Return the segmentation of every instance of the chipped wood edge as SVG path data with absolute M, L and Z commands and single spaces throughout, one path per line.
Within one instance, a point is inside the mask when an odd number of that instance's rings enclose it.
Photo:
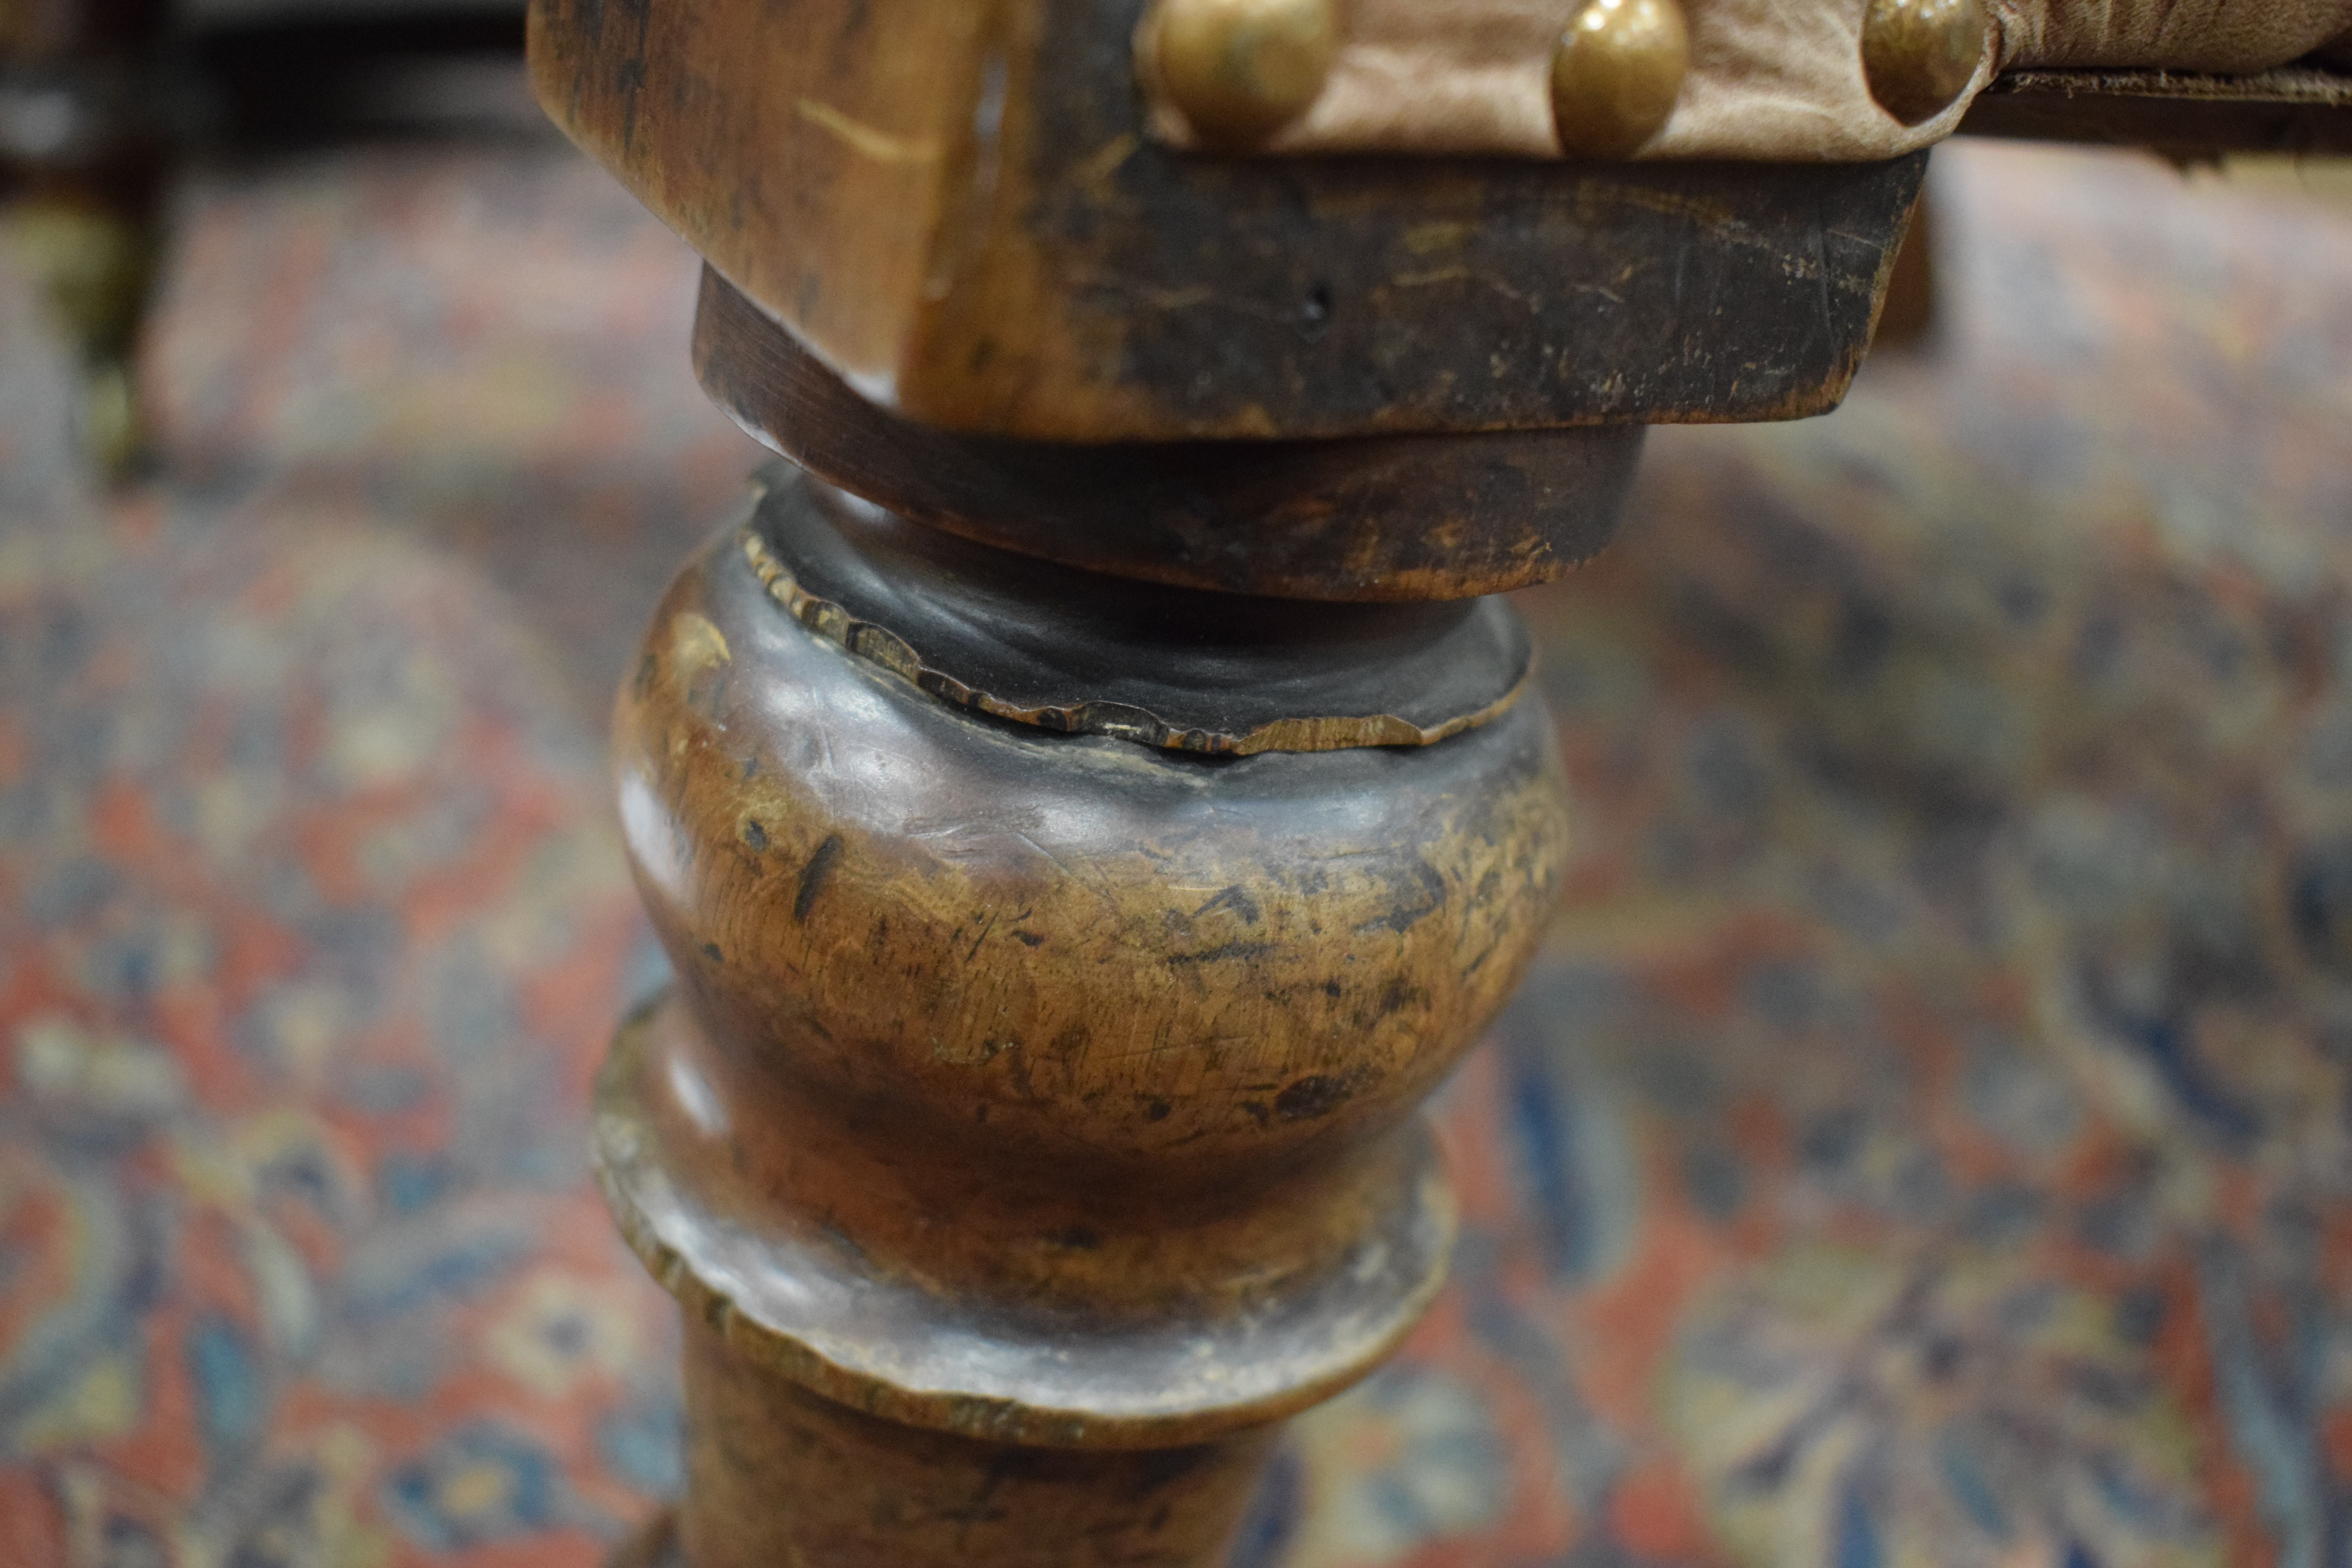
M 1532 678 L 1532 658 L 1504 695 L 1478 710 L 1426 727 L 1394 714 L 1285 717 L 1242 732 L 1173 725 L 1144 707 L 1098 700 L 1026 707 L 992 695 L 925 662 L 920 653 L 897 633 L 805 590 L 750 523 L 738 530 L 743 555 L 772 600 L 805 628 L 949 704 L 1054 732 L 1098 735 L 1156 748 L 1203 755 L 1242 757 L 1270 752 L 1307 752 L 1364 747 L 1431 745 L 1490 722 L 1506 712 L 1520 699 Z

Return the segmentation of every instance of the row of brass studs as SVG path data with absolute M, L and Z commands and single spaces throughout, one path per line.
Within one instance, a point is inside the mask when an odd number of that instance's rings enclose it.
M 1339 48 L 1338 0 L 1160 0 L 1155 41 L 1163 83 L 1196 134 L 1212 146 L 1236 148 L 1258 144 L 1305 112 L 1321 93 Z M 1664 128 L 1689 68 L 1691 37 L 1678 0 L 1586 0 L 1554 44 L 1549 76 L 1552 110 L 1561 152 L 1571 158 L 1621 159 L 1632 156 Z M 1870 0 L 1861 44 L 1865 80 L 1880 106 L 1906 126 L 1923 123 L 1953 102 L 1972 79 L 1985 46 L 1986 20 L 1980 0 Z

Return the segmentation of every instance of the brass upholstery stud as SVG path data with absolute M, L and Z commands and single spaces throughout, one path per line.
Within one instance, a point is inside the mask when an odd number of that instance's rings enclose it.
M 1332 0 L 1162 0 L 1157 17 L 1156 45 L 1161 81 L 1197 135 L 1211 145 L 1248 146 L 1263 141 L 1298 117 L 1319 97 L 1338 50 L 1339 30 Z
M 1570 158 L 1617 159 L 1631 156 L 1660 131 L 1670 118 L 1689 65 L 1689 37 L 1686 22 L 1676 0 L 1589 0 L 1556 41 L 1550 63 L 1550 92 L 1555 125 L 1562 152 Z
M 1979 0 L 1872 0 L 1864 19 L 1862 46 L 1864 72 L 1872 95 L 1886 111 L 1906 125 L 1916 125 L 1935 117 L 1957 100 L 1974 77 L 1987 44 L 1987 19 Z

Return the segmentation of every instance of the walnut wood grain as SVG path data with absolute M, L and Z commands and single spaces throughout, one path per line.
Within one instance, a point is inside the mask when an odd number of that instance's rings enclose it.
M 959 6 L 918 0 L 535 0 L 530 33 L 533 82 L 548 111 L 741 290 L 870 401 L 918 424 L 1032 439 L 1154 441 L 1529 429 L 1580 424 L 1799 417 L 1834 406 L 1858 363 L 1926 155 L 1877 164 L 1765 167 L 1412 159 L 1254 159 L 1182 154 L 1147 139 L 1132 77 L 1131 39 L 1145 0 L 1021 0 Z
M 1547 580 L 1601 549 L 1632 480 L 1644 427 L 1622 424 L 1560 431 L 1374 437 L 1340 441 L 1248 441 L 1076 446 L 964 435 L 918 425 L 869 404 L 718 274 L 706 270 L 695 331 L 696 365 L 707 392 L 747 430 L 818 477 L 897 513 L 976 542 L 1091 571 L 1180 586 L 1295 599 L 1395 602 L 1476 597 Z
M 824 1400 L 733 1353 L 705 1329 L 688 1329 L 686 1377 L 694 1489 L 678 1521 L 679 1568 L 777 1568 L 781 1565 L 898 1568 L 934 1563 L 1005 1568 L 1222 1568 L 1271 1444 L 1269 1427 L 1186 1447 L 1133 1450 L 1027 1448 L 895 1426 Z
M 625 1026 L 597 1091 L 599 1170 L 625 1235 L 696 1324 L 689 1350 L 689 1479 L 679 1548 L 697 1568 L 806 1562 L 1211 1564 L 1236 1523 L 1272 1424 L 1368 1373 L 1415 1321 L 1444 1277 L 1452 1199 L 1419 1106 L 1514 986 L 1544 923 L 1564 852 L 1560 769 L 1545 710 L 1528 702 L 1441 743 L 1217 759 L 997 722 L 942 701 L 810 631 L 773 599 L 730 528 L 691 563 L 663 603 L 615 719 L 623 825 L 647 909 L 678 973 L 670 998 Z M 1339 654 L 1413 680 L 1393 645 L 1342 640 Z

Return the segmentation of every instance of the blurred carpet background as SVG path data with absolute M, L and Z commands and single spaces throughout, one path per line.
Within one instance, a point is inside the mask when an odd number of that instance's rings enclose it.
M 1941 328 L 1925 347 L 1873 362 L 1843 411 L 1801 426 L 1659 431 L 1620 545 L 1569 581 L 1524 595 L 1575 783 L 1580 847 L 1556 935 L 1527 990 L 1444 1100 L 1467 1213 L 1455 1283 L 1395 1366 L 1300 1423 L 1239 1552 L 1246 1568 L 2251 1564 L 2352 1563 L 2352 213 L 2283 179 L 2227 185 L 2127 158 L 1965 144 L 1937 154 Z M 20 279 L 0 264 L 0 1562 L 34 1568 L 537 1568 L 589 1563 L 677 1480 L 670 1311 L 614 1239 L 585 1172 L 584 1089 L 614 1019 L 661 973 L 622 868 L 600 771 L 604 707 L 656 594 L 757 458 L 690 383 L 691 257 L 601 174 L 557 145 L 352 150 L 211 169 L 186 181 L 144 364 L 163 464 L 150 483 L 101 499 L 75 479 L 63 363 Z

